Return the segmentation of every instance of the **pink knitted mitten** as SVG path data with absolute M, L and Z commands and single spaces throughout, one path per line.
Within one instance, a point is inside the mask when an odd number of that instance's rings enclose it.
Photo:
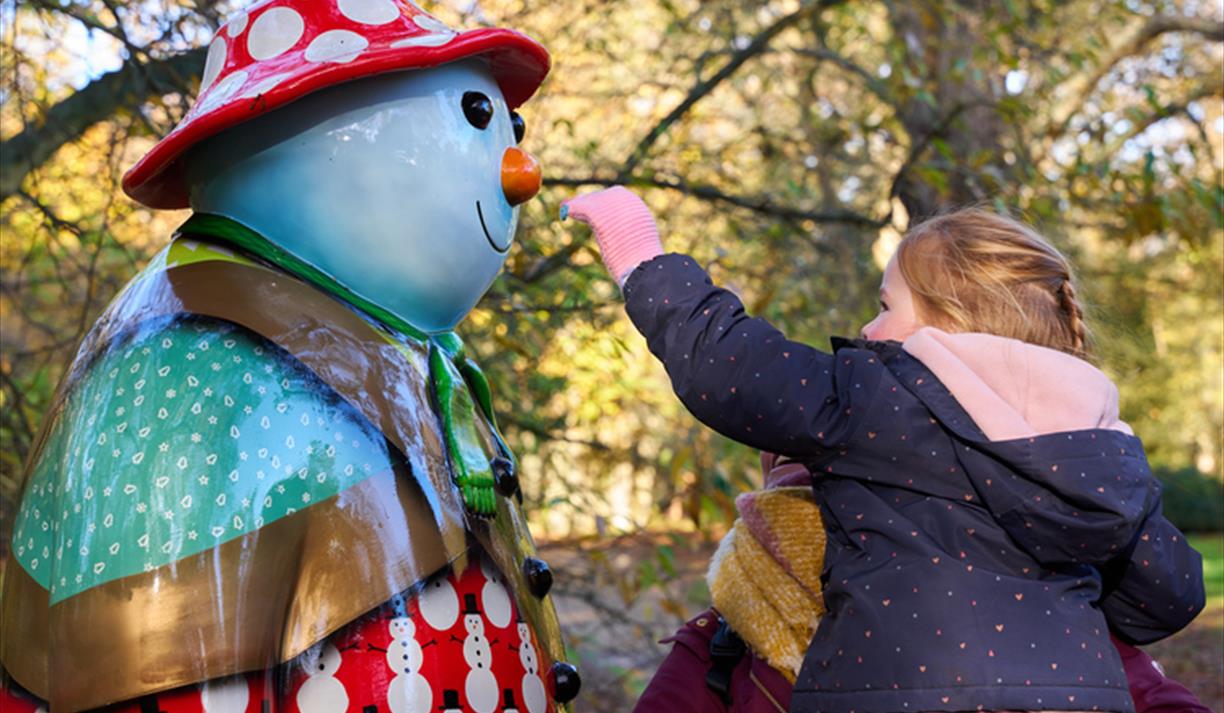
M 604 190 L 577 196 L 562 203 L 561 220 L 572 217 L 591 226 L 596 238 L 604 264 L 618 284 L 622 286 L 629 275 L 639 264 L 663 253 L 658 230 L 649 209 L 638 196 L 622 186 L 615 186 Z

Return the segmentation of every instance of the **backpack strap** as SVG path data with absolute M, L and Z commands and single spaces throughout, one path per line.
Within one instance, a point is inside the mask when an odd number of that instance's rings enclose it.
M 743 641 L 731 628 L 725 620 L 720 617 L 719 626 L 710 642 L 710 650 L 711 667 L 706 676 L 706 684 L 727 706 L 732 704 L 730 689 L 732 673 L 746 652 L 746 647 Z

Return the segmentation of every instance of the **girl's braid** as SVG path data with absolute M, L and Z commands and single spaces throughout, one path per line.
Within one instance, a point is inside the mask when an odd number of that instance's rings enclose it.
M 1061 311 L 1066 315 L 1067 325 L 1073 339 L 1073 346 L 1078 356 L 1087 357 L 1089 350 L 1089 335 L 1082 308 L 1079 302 L 1074 284 L 1070 277 L 1066 275 L 1061 282 L 1057 295 Z

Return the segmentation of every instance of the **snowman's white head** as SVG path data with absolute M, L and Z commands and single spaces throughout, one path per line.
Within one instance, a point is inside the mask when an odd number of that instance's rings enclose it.
M 331 643 L 324 643 L 317 651 L 317 658 L 308 655 L 304 662 L 308 676 L 312 677 L 319 676 L 330 677 L 336 674 L 341 664 L 341 655 L 338 649 Z
M 464 617 L 464 626 L 468 633 L 472 635 L 484 633 L 484 625 L 480 614 L 476 613 L 477 614 L 466 614 Z
M 338 85 L 311 94 L 287 106 L 237 126 L 200 144 L 186 159 L 191 205 L 196 211 L 223 215 L 242 223 L 367 300 L 426 331 L 448 331 L 470 311 L 500 270 L 513 238 L 520 204 L 538 190 L 538 175 L 503 189 L 503 176 L 523 176 L 523 161 L 534 162 L 516 147 L 522 131 L 521 120 L 508 107 L 485 62 L 476 58 L 432 68 L 385 74 Z
M 389 623 L 388 628 L 389 632 L 393 638 L 398 639 L 409 638 L 415 636 L 415 625 L 411 618 L 405 617 L 395 617 Z

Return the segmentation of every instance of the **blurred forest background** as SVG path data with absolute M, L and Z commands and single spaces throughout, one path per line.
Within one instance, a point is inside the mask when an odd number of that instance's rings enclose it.
M 1143 438 L 1166 489 L 1166 510 L 1182 528 L 1205 533 L 1224 529 L 1224 10 L 1219 0 L 701 0 L 461 0 L 421 4 L 454 26 L 513 26 L 543 41 L 555 65 L 540 94 L 525 106 L 526 146 L 545 166 L 545 190 L 525 208 L 508 267 L 460 331 L 494 382 L 497 411 L 524 465 L 524 484 L 537 534 L 560 563 L 562 604 L 576 652 L 588 665 L 584 710 L 622 710 L 661 653 L 652 641 L 707 604 L 701 574 L 712 544 L 734 517 L 733 496 L 759 483 L 756 454 L 706 431 L 684 412 L 626 317 L 584 229 L 555 221 L 560 200 L 579 190 L 617 183 L 632 184 L 655 209 L 668 249 L 691 253 L 793 338 L 826 345 L 829 335 L 853 335 L 874 313 L 881 267 L 907 226 L 948 206 L 991 205 L 1034 223 L 1077 261 L 1103 367 L 1121 386 L 1123 416 Z M 41 414 L 79 339 L 114 293 L 165 241 L 186 213 L 151 213 L 122 196 L 118 179 L 190 106 L 211 33 L 240 3 L 199 0 L 3 0 L 0 4 L 0 232 L 0 520 L 0 555 L 6 554 L 24 458 L 37 435 Z M 1183 644 L 1169 644 L 1166 665 L 1216 708 L 1224 707 L 1224 598 L 1215 583 L 1212 605 Z M 1221 577 L 1218 535 L 1196 540 L 1208 551 L 1213 583 Z

